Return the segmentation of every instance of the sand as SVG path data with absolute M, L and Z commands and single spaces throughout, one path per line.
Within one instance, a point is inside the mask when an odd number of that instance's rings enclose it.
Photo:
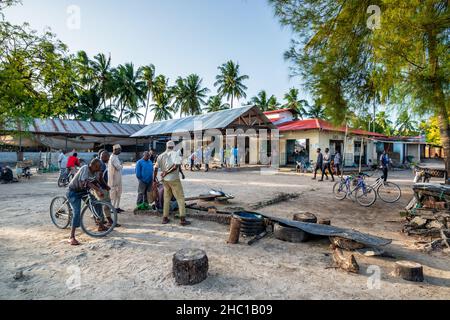
M 285 243 L 273 238 L 266 238 L 249 247 L 242 241 L 237 245 L 227 245 L 228 226 L 195 220 L 190 227 L 180 227 L 176 221 L 164 226 L 160 224 L 160 217 L 134 216 L 137 182 L 133 176 L 125 176 L 122 206 L 127 212 L 119 216 L 122 226 L 105 239 L 93 239 L 79 232 L 80 248 L 67 245 L 69 230 L 58 230 L 52 225 L 49 214 L 50 201 L 55 196 L 65 194 L 56 185 L 57 175 L 33 176 L 32 181 L 0 186 L 0 298 L 5 299 L 403 299 L 450 299 L 450 259 L 448 253 L 440 252 L 429 254 L 420 250 L 419 239 L 401 235 L 402 219 L 399 214 L 411 197 L 412 171 L 394 172 L 391 179 L 402 185 L 403 197 L 398 204 L 386 204 L 378 201 L 373 207 L 366 209 L 348 200 L 340 202 L 333 199 L 331 182 L 314 182 L 309 175 L 281 174 L 269 176 L 257 172 L 233 172 L 187 173 L 187 179 L 183 182 L 187 196 L 194 196 L 216 188 L 237 196 L 228 206 L 247 208 L 260 201 L 274 197 L 277 192 L 302 193 L 298 199 L 264 208 L 259 211 L 278 216 L 291 218 L 293 213 L 306 210 L 315 213 L 321 218 L 331 219 L 333 225 L 352 228 L 375 235 L 393 239 L 393 243 L 385 249 L 397 259 L 355 256 L 361 267 L 360 274 L 349 274 L 333 267 L 327 239 L 300 244 Z M 173 253 L 185 247 L 204 249 L 209 257 L 210 270 L 207 280 L 195 286 L 181 287 L 176 285 L 171 273 Z M 411 283 L 391 275 L 396 260 L 410 260 L 424 264 L 425 283 Z

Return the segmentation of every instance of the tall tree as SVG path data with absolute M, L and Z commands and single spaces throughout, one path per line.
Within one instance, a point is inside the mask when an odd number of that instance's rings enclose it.
M 311 119 L 320 119 L 327 120 L 327 117 L 325 112 L 325 108 L 319 104 L 315 104 L 311 106 L 310 106 L 306 113 L 306 116 Z
M 153 121 L 160 121 L 172 119 L 173 110 L 171 105 L 173 97 L 173 88 L 169 87 L 169 80 L 163 75 L 158 75 L 155 80 L 152 92 L 154 102 L 151 106 L 151 110 L 154 114 L 154 118 Z
M 141 79 L 140 70 L 136 70 L 132 63 L 127 63 L 124 65 L 119 65 L 116 72 L 115 76 L 116 86 L 117 84 L 116 92 L 116 96 L 117 100 L 119 109 L 119 115 L 118 120 L 121 124 L 125 120 L 124 115 L 128 110 L 128 113 L 132 112 L 136 112 L 139 108 L 139 104 L 145 97 L 145 83 Z
M 376 132 L 378 132 L 386 135 L 389 136 L 393 135 L 394 131 L 393 124 L 391 120 L 389 119 L 389 115 L 384 111 L 382 111 L 377 113 L 375 120 L 375 124 Z
M 230 101 L 231 108 L 233 108 L 235 98 L 239 100 L 239 99 L 247 97 L 246 92 L 247 88 L 244 84 L 245 79 L 246 80 L 250 78 L 246 75 L 240 75 L 240 66 L 232 61 L 228 61 L 228 62 L 222 65 L 218 68 L 220 72 L 216 77 L 216 81 L 213 86 L 218 87 L 218 92 L 221 97 L 226 96 L 228 101 Z
M 284 98 L 286 102 L 286 106 L 287 108 L 295 110 L 300 118 L 303 119 L 303 118 L 307 113 L 306 109 L 309 108 L 309 103 L 305 100 L 299 99 L 299 90 L 295 88 L 291 88 L 288 93 L 285 94 Z
M 150 65 L 142 67 L 141 69 L 142 79 L 145 83 L 145 93 L 147 97 L 145 104 L 146 109 L 143 123 L 146 124 L 147 118 L 148 113 L 150 105 L 150 100 L 153 89 L 156 74 L 155 67 L 152 63 Z
M 261 90 L 256 96 L 252 97 L 248 103 L 250 105 L 254 105 L 259 107 L 263 112 L 265 111 L 269 111 L 270 107 L 270 104 L 268 95 L 266 91 L 265 90 Z
M 106 102 L 108 94 L 110 94 L 109 90 L 110 88 L 110 82 L 112 81 L 111 64 L 111 57 L 106 57 L 106 54 L 101 53 L 96 55 L 91 63 L 92 67 L 94 71 L 94 76 L 99 89 L 101 94 L 103 107 L 106 109 Z
M 222 100 L 222 98 L 218 95 L 214 95 L 216 96 L 211 96 L 208 101 L 205 109 L 204 109 L 206 113 L 210 113 L 225 110 L 230 109 L 231 106 L 227 103 L 223 103 Z
M 402 136 L 410 136 L 417 135 L 419 134 L 418 125 L 416 121 L 412 119 L 411 114 L 407 112 L 409 111 L 403 110 L 399 115 L 396 124 L 396 134 Z
M 352 105 L 367 107 L 368 101 L 375 101 L 378 95 L 384 104 L 400 105 L 407 100 L 410 112 L 416 112 L 422 115 L 434 115 L 438 118 L 445 155 L 447 171 L 450 175 L 450 145 L 449 100 L 450 66 L 448 53 L 450 17 L 449 4 L 448 0 L 429 0 L 421 1 L 399 0 L 353 1 L 337 0 L 269 0 L 282 24 L 290 26 L 296 35 L 291 48 L 286 54 L 286 58 L 292 61 L 294 74 L 301 75 L 314 96 L 325 106 L 336 121 L 341 122 L 346 118 L 347 112 Z M 368 11 L 370 5 L 377 5 L 381 14 Z M 368 23 L 378 19 L 380 25 Z
M 195 74 L 190 74 L 187 78 L 183 78 L 179 77 L 176 81 L 176 84 L 174 88 L 175 100 L 173 106 L 174 112 L 180 111 L 180 116 L 187 115 L 197 115 L 202 113 L 202 106 L 206 104 L 205 100 L 210 89 L 202 86 L 202 80 L 199 76 Z

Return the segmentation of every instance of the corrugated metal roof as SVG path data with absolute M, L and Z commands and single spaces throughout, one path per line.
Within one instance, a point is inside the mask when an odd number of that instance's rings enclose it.
M 262 113 L 258 107 L 250 106 L 245 107 L 225 110 L 206 114 L 158 122 L 148 125 L 147 127 L 132 135 L 132 137 L 146 137 L 171 134 L 173 133 L 194 132 L 194 124 L 197 122 L 201 122 L 203 130 L 214 129 L 222 129 L 227 127 L 237 119 L 252 109 L 254 109 L 262 118 L 266 120 L 266 125 L 270 128 L 276 129 L 276 127 L 272 125 L 269 119 Z
M 318 129 L 326 131 L 332 131 L 345 132 L 347 128 L 343 127 L 335 127 L 330 123 L 326 121 L 319 119 L 307 119 L 305 120 L 298 120 L 292 121 L 278 125 L 278 127 L 281 132 L 286 131 L 298 131 L 307 130 Z M 360 135 L 364 135 L 378 137 L 387 137 L 384 135 L 379 133 L 366 131 L 365 130 L 348 128 L 349 133 Z
M 145 125 L 109 123 L 105 122 L 96 122 L 73 120 L 49 119 L 34 119 L 32 123 L 29 126 L 27 131 L 33 133 L 39 134 L 66 135 L 79 135 L 100 136 L 129 137 L 145 127 Z

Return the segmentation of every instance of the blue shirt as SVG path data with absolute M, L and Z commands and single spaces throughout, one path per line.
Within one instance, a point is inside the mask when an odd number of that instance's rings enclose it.
M 142 159 L 137 162 L 136 167 L 136 175 L 137 179 L 143 182 L 148 184 L 152 182 L 153 178 L 153 162 L 150 160 L 147 161 L 143 159 Z

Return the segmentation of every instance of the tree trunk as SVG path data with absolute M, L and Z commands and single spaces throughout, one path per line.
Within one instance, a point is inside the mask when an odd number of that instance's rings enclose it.
M 146 110 L 143 124 L 145 125 L 146 123 L 146 121 L 148 113 L 149 106 L 150 100 L 150 93 L 149 91 L 147 99 Z
M 450 175 L 450 134 L 449 115 L 446 106 L 442 83 L 439 74 L 439 60 L 437 52 L 437 39 L 435 30 L 428 30 L 428 43 L 429 59 L 431 70 L 431 81 L 433 89 L 433 98 L 434 106 L 438 116 L 442 144 L 444 149 L 444 157 L 446 172 L 445 183 L 450 184 L 448 178 Z
M 203 250 L 195 249 L 183 249 L 175 253 L 173 257 L 173 274 L 178 285 L 192 285 L 197 284 L 201 282 L 207 278 L 208 270 L 209 267 L 208 262 L 208 258 L 206 254 Z
M 394 273 L 395 275 L 400 277 L 405 280 L 416 282 L 423 282 L 424 280 L 423 272 L 423 268 L 420 264 L 408 261 L 399 261 L 395 263 L 395 268 Z
M 232 244 L 236 244 L 239 242 L 240 230 L 241 224 L 240 219 L 234 217 L 231 219 L 230 226 L 230 234 L 229 239 L 227 243 Z

